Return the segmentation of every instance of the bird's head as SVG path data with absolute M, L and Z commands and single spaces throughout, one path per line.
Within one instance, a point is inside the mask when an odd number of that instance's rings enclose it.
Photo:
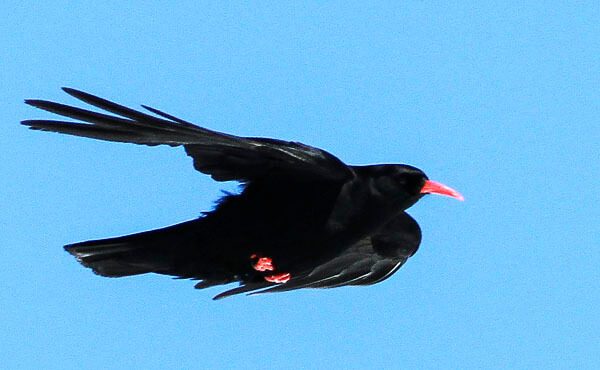
M 424 172 L 417 168 L 407 165 L 379 165 L 375 166 L 368 166 L 375 179 L 374 185 L 379 192 L 390 199 L 397 199 L 398 202 L 402 203 L 401 208 L 406 209 L 410 207 L 426 194 L 437 194 L 452 197 L 457 199 L 463 201 L 464 197 L 457 191 L 445 185 L 428 179 Z

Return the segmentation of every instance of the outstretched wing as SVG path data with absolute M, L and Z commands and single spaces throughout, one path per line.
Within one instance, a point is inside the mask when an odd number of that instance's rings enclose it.
M 388 223 L 374 235 L 363 239 L 332 260 L 318 266 L 304 274 L 293 276 L 286 284 L 276 284 L 265 282 L 253 282 L 217 295 L 214 299 L 218 299 L 237 294 L 267 288 L 262 290 L 251 293 L 251 295 L 256 294 L 280 292 L 304 288 L 331 288 L 348 285 L 370 285 L 385 280 L 398 270 L 418 249 L 421 239 L 421 230 L 416 221 L 406 213 L 402 212 Z
M 281 171 L 333 180 L 342 180 L 352 176 L 351 170 L 336 157 L 325 151 L 301 143 L 261 138 L 245 138 L 212 131 L 195 125 L 150 107 L 142 106 L 159 117 L 140 112 L 75 89 L 63 88 L 65 92 L 84 102 L 114 114 L 110 115 L 43 100 L 25 100 L 28 104 L 47 111 L 78 120 L 83 122 L 73 122 L 49 120 L 26 120 L 21 123 L 35 129 L 111 141 L 150 145 L 184 146 L 187 154 L 193 158 L 195 169 L 210 175 L 217 181 L 251 181 L 270 171 Z

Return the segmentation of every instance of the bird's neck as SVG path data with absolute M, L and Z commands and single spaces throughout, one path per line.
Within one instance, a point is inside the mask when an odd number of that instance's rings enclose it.
M 402 205 L 395 204 L 387 197 L 375 190 L 371 183 L 367 183 L 372 179 L 361 179 L 359 178 L 345 184 L 342 188 L 327 222 L 326 231 L 328 239 L 344 245 L 350 245 L 375 232 L 384 225 L 393 217 L 403 210 Z M 368 189 L 371 191 L 364 191 Z

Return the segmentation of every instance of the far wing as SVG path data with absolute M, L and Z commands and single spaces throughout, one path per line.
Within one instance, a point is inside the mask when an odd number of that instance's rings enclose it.
M 161 118 L 128 108 L 84 92 L 64 87 L 64 91 L 78 99 L 115 115 L 105 114 L 43 100 L 26 100 L 26 104 L 84 122 L 76 122 L 45 120 L 26 120 L 21 123 L 35 129 L 111 141 L 150 145 L 184 146 L 187 154 L 193 158 L 195 169 L 212 176 L 216 181 L 251 181 L 270 171 L 292 172 L 305 176 L 311 176 L 332 180 L 342 180 L 352 176 L 351 170 L 336 157 L 323 150 L 299 143 L 263 138 L 244 138 L 205 129 L 150 107 L 142 106 Z
M 219 299 L 232 295 L 268 287 L 269 288 L 251 293 L 251 295 L 256 294 L 280 292 L 304 288 L 331 288 L 348 285 L 370 285 L 385 280 L 398 270 L 418 249 L 421 239 L 421 230 L 416 222 L 408 213 L 403 212 L 386 224 L 377 234 L 363 239 L 348 249 L 342 254 L 302 275 L 292 277 L 287 283 L 275 285 L 271 283 L 261 282 L 248 284 L 220 294 L 214 298 Z

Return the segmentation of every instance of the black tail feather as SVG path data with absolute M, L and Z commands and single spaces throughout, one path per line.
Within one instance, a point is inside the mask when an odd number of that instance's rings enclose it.
M 65 246 L 65 250 L 74 256 L 85 266 L 92 269 L 98 275 L 109 277 L 118 277 L 134 275 L 152 272 L 175 276 L 192 277 L 183 267 L 187 256 L 194 247 L 198 248 L 198 238 L 201 218 L 164 228 L 120 237 L 82 242 Z
M 107 277 L 120 277 L 141 274 L 151 272 L 155 272 L 159 266 L 148 262 L 144 263 L 144 256 L 148 257 L 149 248 L 127 240 L 128 236 L 119 238 L 91 241 L 74 244 L 65 246 L 65 250 L 77 258 L 80 263 L 87 267 L 92 269 L 94 273 Z

